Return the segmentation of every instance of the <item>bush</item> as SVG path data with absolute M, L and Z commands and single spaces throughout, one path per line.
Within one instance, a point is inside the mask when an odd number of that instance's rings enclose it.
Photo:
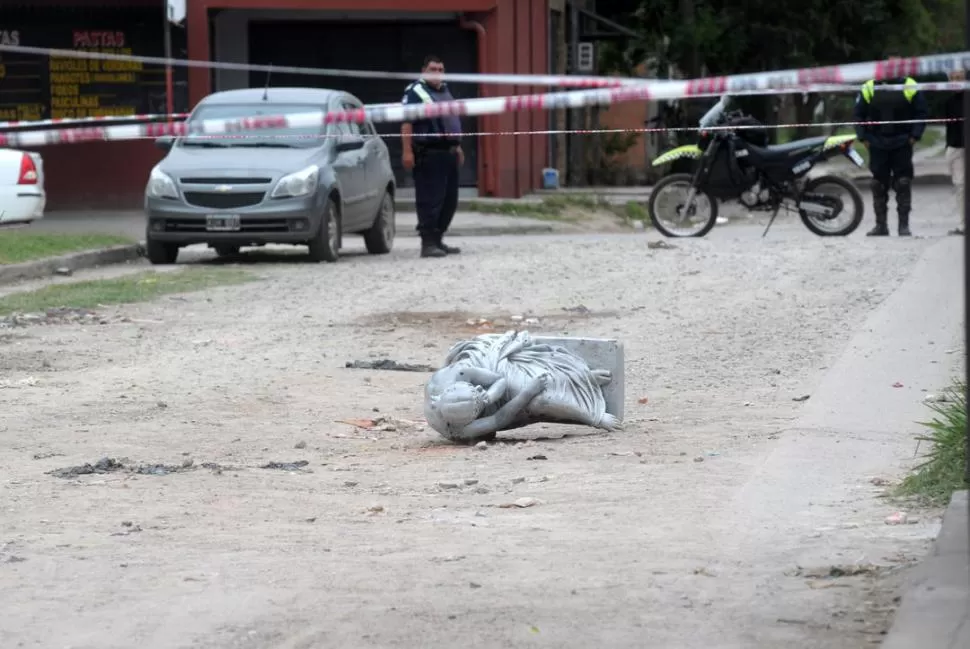
M 913 473 L 906 477 L 899 487 L 899 495 L 920 497 L 934 504 L 946 504 L 954 491 L 968 488 L 965 470 L 967 444 L 967 384 L 963 381 L 958 381 L 941 395 L 941 400 L 927 404 L 936 415 L 930 422 L 921 422 L 929 431 L 928 435 L 917 436 L 919 443 L 929 443 L 931 447 L 923 462 L 915 468 Z

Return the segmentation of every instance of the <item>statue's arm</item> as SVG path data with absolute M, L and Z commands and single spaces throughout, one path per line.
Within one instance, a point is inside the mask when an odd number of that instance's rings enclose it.
M 541 393 L 547 384 L 547 375 L 541 375 L 532 381 L 528 386 L 492 415 L 474 421 L 465 427 L 462 432 L 462 437 L 469 438 L 481 436 L 507 429 L 512 426 L 520 413 L 528 406 L 532 399 Z
M 459 378 L 482 387 L 487 388 L 487 397 L 488 403 L 499 403 L 505 395 L 508 385 L 508 381 L 500 374 L 481 368 L 465 368 L 459 374 Z
M 458 373 L 458 379 L 464 381 L 480 386 L 484 388 L 488 388 L 498 381 L 503 379 L 502 375 L 483 368 L 467 367 L 469 368 L 462 368 Z

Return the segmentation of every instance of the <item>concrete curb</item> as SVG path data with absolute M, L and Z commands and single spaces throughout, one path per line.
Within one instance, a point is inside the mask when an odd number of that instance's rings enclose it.
M 41 279 L 49 277 L 59 268 L 68 268 L 72 270 L 76 270 L 121 263 L 137 259 L 143 256 L 143 247 L 140 243 L 78 252 L 65 255 L 16 264 L 0 266 L 0 284 L 8 284 L 24 280 Z
M 968 536 L 968 491 L 961 491 L 954 494 L 944 515 L 941 531 L 935 542 L 932 553 L 914 570 L 915 576 L 904 593 L 901 606 L 897 612 L 893 624 L 882 645 L 882 649 L 954 649 L 958 647 L 970 647 L 970 540 Z

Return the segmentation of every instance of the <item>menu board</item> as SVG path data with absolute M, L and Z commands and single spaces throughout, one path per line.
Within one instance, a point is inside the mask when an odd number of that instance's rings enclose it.
M 27 55 L 0 51 L 0 120 L 27 120 L 108 116 L 124 116 L 155 112 L 165 112 L 165 67 L 119 60 Z M 134 29 L 91 29 L 47 24 L 42 26 L 5 27 L 0 33 L 0 42 L 7 44 L 123 55 L 157 56 L 152 41 L 161 40 L 153 35 L 146 39 Z

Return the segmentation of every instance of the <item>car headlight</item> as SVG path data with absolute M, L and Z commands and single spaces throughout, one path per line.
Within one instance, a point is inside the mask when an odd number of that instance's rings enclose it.
M 286 175 L 280 179 L 271 193 L 271 198 L 297 197 L 310 194 L 316 189 L 319 177 L 319 167 L 312 165 L 297 172 Z
M 171 177 L 158 169 L 154 167 L 150 174 L 147 190 L 148 195 L 152 197 L 161 198 L 177 199 L 179 196 L 175 183 Z

